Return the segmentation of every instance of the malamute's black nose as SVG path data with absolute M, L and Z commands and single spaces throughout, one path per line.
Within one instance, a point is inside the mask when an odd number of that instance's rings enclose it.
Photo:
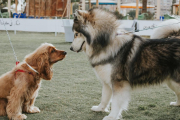
M 73 51 L 73 49 L 74 48 L 70 47 L 70 50 Z

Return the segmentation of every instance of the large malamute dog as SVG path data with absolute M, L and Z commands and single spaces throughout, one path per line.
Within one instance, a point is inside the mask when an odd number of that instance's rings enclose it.
M 122 31 L 118 32 L 119 23 L 114 15 L 108 12 L 106 12 L 100 9 L 92 9 L 88 11 L 78 11 L 75 13 L 75 17 L 73 26 L 74 36 L 75 37 L 70 49 L 75 52 L 84 51 L 87 55 L 89 59 L 90 63 L 99 79 L 102 81 L 103 88 L 102 89 L 102 96 L 101 103 L 97 106 L 93 106 L 90 110 L 97 111 L 106 111 L 109 102 L 112 95 L 111 113 L 102 120 L 116 120 L 120 116 L 122 111 L 126 109 L 130 100 L 130 93 L 133 88 L 139 86 L 145 86 L 159 84 L 165 81 L 169 87 L 176 93 L 177 97 L 177 102 L 171 102 L 170 105 L 176 106 L 180 106 L 180 40 L 176 39 L 147 40 L 140 37 L 136 35 L 126 33 Z

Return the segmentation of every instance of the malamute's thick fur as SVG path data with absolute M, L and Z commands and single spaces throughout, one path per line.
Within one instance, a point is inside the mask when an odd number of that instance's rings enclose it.
M 152 34 L 150 38 L 153 39 L 167 38 L 174 37 L 178 37 L 179 39 L 180 35 L 180 21 L 175 19 L 171 19 L 166 21 L 165 21 L 158 25 L 156 29 L 154 29 Z
M 74 20 L 73 29 L 75 37 L 70 49 L 76 52 L 84 51 L 87 55 L 92 66 L 95 72 L 98 77 L 102 82 L 103 86 L 102 91 L 102 96 L 101 103 L 97 106 L 93 106 L 91 109 L 94 111 L 107 111 L 107 107 L 112 95 L 111 113 L 102 120 L 116 120 L 120 116 L 122 111 L 126 109 L 130 100 L 130 93 L 133 88 L 137 86 L 145 86 L 157 84 L 164 82 L 176 93 L 177 97 L 177 102 L 171 102 L 170 105 L 176 106 L 180 106 L 180 40 L 176 39 L 161 39 L 147 40 L 140 37 L 136 35 L 130 34 L 125 34 L 121 29 L 120 34 L 118 28 L 119 24 L 114 15 L 108 12 L 106 12 L 100 9 L 92 9 L 88 11 L 78 11 L 74 14 L 76 16 Z

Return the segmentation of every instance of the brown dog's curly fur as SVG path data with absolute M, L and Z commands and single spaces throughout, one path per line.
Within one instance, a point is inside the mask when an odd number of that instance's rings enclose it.
M 34 103 L 36 98 L 38 94 L 38 91 L 41 85 L 41 79 L 50 80 L 51 80 L 53 73 L 51 69 L 52 65 L 58 61 L 63 59 L 65 57 L 66 53 L 65 51 L 61 51 L 56 49 L 53 45 L 48 43 L 44 43 L 32 53 L 26 56 L 24 61 L 20 63 L 10 71 L 6 73 L 0 77 L 0 116 L 3 116 L 8 115 L 8 118 L 14 120 L 22 120 L 27 118 L 27 116 L 23 114 L 22 113 L 22 112 L 31 113 L 36 113 L 40 112 L 39 108 L 34 106 Z M 38 71 L 38 73 L 34 72 L 26 63 L 27 63 L 37 71 Z M 16 72 L 18 70 L 22 70 L 26 72 Z

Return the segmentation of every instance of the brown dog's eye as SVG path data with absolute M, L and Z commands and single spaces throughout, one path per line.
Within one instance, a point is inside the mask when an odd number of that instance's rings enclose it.
M 55 52 L 54 48 L 51 52 L 51 53 Z

